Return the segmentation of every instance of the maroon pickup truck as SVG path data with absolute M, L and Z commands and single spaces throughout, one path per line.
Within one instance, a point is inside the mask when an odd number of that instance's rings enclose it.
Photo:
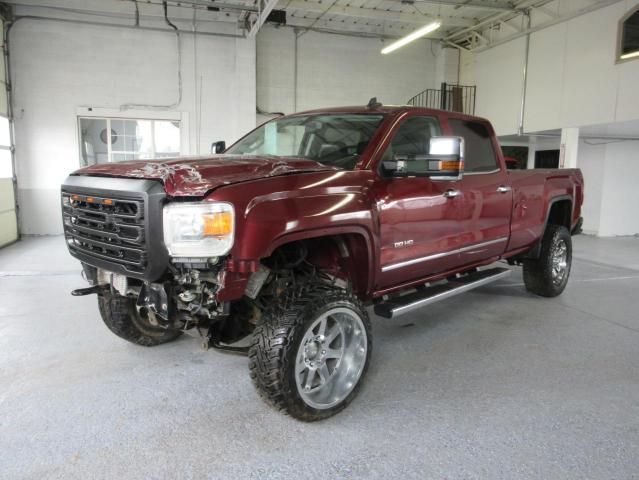
M 208 157 L 149 160 L 97 165 L 76 171 L 62 184 L 62 208 L 65 236 L 70 253 L 82 262 L 84 275 L 92 286 L 74 291 L 74 295 L 97 294 L 100 313 L 110 331 L 131 342 L 149 347 L 170 341 L 187 331 L 201 336 L 205 346 L 248 354 L 250 374 L 259 393 L 278 409 L 306 422 L 325 418 L 343 409 L 355 397 L 369 363 L 373 341 L 367 307 L 382 317 L 391 318 L 510 275 L 511 268 L 486 267 L 500 259 L 522 267 L 526 289 L 545 298 L 559 295 L 566 286 L 571 266 L 571 234 L 579 232 L 583 189 L 582 173 L 575 169 L 508 171 L 493 129 L 487 120 L 450 112 L 410 107 L 388 107 L 372 102 L 369 106 L 316 110 L 277 118 L 255 129 L 223 152 Z

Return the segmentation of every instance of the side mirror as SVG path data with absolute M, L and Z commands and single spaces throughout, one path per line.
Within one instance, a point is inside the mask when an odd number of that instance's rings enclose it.
M 434 180 L 459 180 L 463 177 L 464 163 L 464 139 L 461 137 L 454 137 L 433 137 L 430 139 L 428 176 Z
M 395 154 L 392 161 L 383 161 L 383 169 L 393 177 L 428 177 L 435 181 L 444 181 L 459 180 L 463 177 L 464 155 L 464 140 L 460 137 L 431 137 L 430 140 L 428 153 L 420 154 Z
M 216 141 L 211 144 L 211 148 L 210 153 L 215 154 L 223 153 L 226 149 L 226 145 L 225 141 Z

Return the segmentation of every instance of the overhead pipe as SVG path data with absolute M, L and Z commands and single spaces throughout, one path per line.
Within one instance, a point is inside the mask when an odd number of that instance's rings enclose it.
M 182 98 L 182 70 L 181 65 L 182 61 L 181 42 L 180 32 L 177 26 L 171 22 L 168 16 L 168 4 L 166 0 L 162 2 L 164 18 L 166 24 L 173 29 L 176 37 L 176 47 L 177 57 L 176 61 L 177 65 L 177 97 L 174 103 L 167 105 L 141 104 L 124 104 L 120 106 L 120 110 L 137 109 L 166 110 L 172 110 L 177 108 L 181 104 Z
M 521 136 L 524 132 L 524 121 L 526 101 L 527 84 L 528 66 L 530 43 L 530 33 L 528 33 L 525 38 L 525 45 L 524 62 L 522 76 L 522 93 L 520 111 L 520 118 L 518 130 L 518 135 Z M 526 10 L 524 13 L 527 19 L 527 30 L 530 30 L 531 24 L 531 19 L 530 10 Z
M 33 15 L 19 15 L 21 16 L 16 16 L 11 26 L 21 20 L 30 20 L 49 21 L 87 25 L 140 30 L 147 31 L 151 31 L 168 33 L 172 31 L 165 28 L 144 26 L 138 26 L 126 24 L 110 22 L 104 22 L 83 20 L 52 17 Z M 201 36 L 223 37 L 227 38 L 246 39 L 246 35 L 240 34 L 220 33 L 214 32 L 198 31 L 196 35 Z M 193 35 L 192 31 L 180 29 L 176 30 L 180 34 L 186 34 Z

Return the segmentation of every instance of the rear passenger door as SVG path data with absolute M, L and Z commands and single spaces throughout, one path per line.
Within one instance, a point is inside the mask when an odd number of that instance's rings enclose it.
M 465 209 L 466 230 L 461 237 L 461 263 L 465 265 L 481 261 L 504 253 L 509 239 L 513 196 L 507 174 L 500 163 L 497 155 L 498 147 L 491 126 L 486 122 L 451 117 L 448 121 L 452 135 L 459 136 L 465 139 L 465 158 L 463 179 L 459 182 L 461 204 L 460 208 Z

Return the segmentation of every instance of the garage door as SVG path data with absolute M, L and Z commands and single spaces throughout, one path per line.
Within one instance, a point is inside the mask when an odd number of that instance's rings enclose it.
M 5 47 L 3 43 L 2 48 L 3 54 L 0 63 L 0 247 L 16 240 L 18 236 L 16 212 L 15 207 L 15 194 L 13 178 L 12 151 L 12 146 L 10 130 L 10 123 L 8 117 L 9 112 L 8 110 L 5 60 L 4 49 Z M 4 32 L 4 22 L 1 22 L 0 34 Z M 4 38 L 3 34 L 0 38 Z

